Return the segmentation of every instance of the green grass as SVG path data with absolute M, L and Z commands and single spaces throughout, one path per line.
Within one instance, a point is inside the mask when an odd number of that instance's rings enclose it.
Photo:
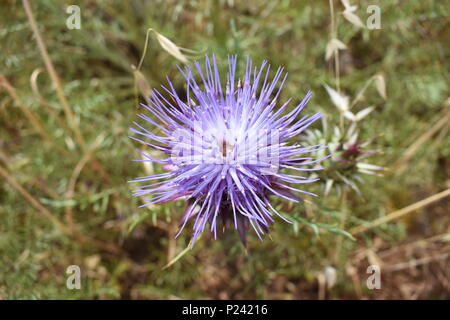
M 333 65 L 325 61 L 325 49 L 330 37 L 330 12 L 327 1 L 233 1 L 199 1 L 80 1 L 82 30 L 67 30 L 65 9 L 72 1 L 32 1 L 33 12 L 71 108 L 88 147 L 104 134 L 93 154 L 112 180 L 108 184 L 88 160 L 78 176 L 72 200 L 66 197 L 71 177 L 84 154 L 70 132 L 49 116 L 31 89 L 30 78 L 36 68 L 46 69 L 20 0 L 0 4 L 0 73 L 11 83 L 26 106 L 42 121 L 47 133 L 66 154 L 61 154 L 37 133 L 6 90 L 0 88 L 0 165 L 53 215 L 66 224 L 67 206 L 72 209 L 77 233 L 120 247 L 121 253 L 106 252 L 91 241 L 82 242 L 61 232 L 4 179 L 0 187 L 0 299 L 143 298 L 147 299 L 188 298 L 264 298 L 289 299 L 318 297 L 317 274 L 329 265 L 337 269 L 337 285 L 326 293 L 329 298 L 361 298 L 350 271 L 353 266 L 359 276 L 359 285 L 365 288 L 366 269 L 370 262 L 364 252 L 399 248 L 399 254 L 387 262 L 386 266 L 418 258 L 400 248 L 402 244 L 449 232 L 448 199 L 361 234 L 353 241 L 326 228 L 315 235 L 314 228 L 304 223 L 289 225 L 276 220 L 269 237 L 262 243 L 252 234 L 245 250 L 235 232 L 227 232 L 216 242 L 206 233 L 191 251 L 167 269 L 162 268 L 189 244 L 189 232 L 184 232 L 177 240 L 173 240 L 183 208 L 183 203 L 159 205 L 151 209 L 139 208 L 139 200 L 131 197 L 131 187 L 126 181 L 145 173 L 138 163 L 131 162 L 139 145 L 128 138 L 130 123 L 136 119 L 137 106 L 132 65 L 138 65 L 143 50 L 147 28 L 153 28 L 182 47 L 216 55 L 221 71 L 225 74 L 227 54 L 238 54 L 241 73 L 247 55 L 257 64 L 266 59 L 274 66 L 284 66 L 289 75 L 281 98 L 299 101 L 310 88 L 315 94 L 305 112 L 323 111 L 332 125 L 339 125 L 339 114 L 322 85 L 336 86 Z M 388 99 L 382 99 L 372 84 L 365 93 L 364 99 L 355 106 L 356 111 L 373 104 L 375 110 L 358 125 L 362 140 L 375 138 L 370 147 L 382 151 L 368 162 L 389 168 L 404 155 L 406 149 L 448 112 L 450 56 L 448 41 L 449 8 L 441 1 L 364 0 L 359 2 L 356 13 L 365 21 L 368 15 L 365 10 L 369 4 L 381 5 L 381 30 L 359 30 L 339 15 L 344 7 L 334 0 L 338 38 L 348 45 L 348 50 L 340 51 L 341 91 L 352 97 L 376 74 L 384 74 Z M 341 227 L 346 231 L 450 187 L 448 123 L 417 149 L 402 172 L 389 173 L 385 177 L 365 176 L 360 196 L 349 190 L 344 200 L 334 193 L 309 200 L 310 206 L 286 204 L 274 198 L 274 203 L 288 214 L 317 223 Z M 159 87 L 169 75 L 178 91 L 185 88 L 176 66 L 180 62 L 163 50 L 152 35 L 141 71 L 151 87 Z M 69 125 L 48 74 L 44 71 L 37 79 L 41 94 L 54 112 Z M 395 288 L 402 285 L 395 274 L 388 274 L 380 292 L 363 289 L 362 294 L 371 298 L 408 297 Z M 70 291 L 65 286 L 67 267 L 74 264 L 82 268 L 82 289 Z M 421 294 L 420 298 L 450 298 L 448 291 L 437 285 Z M 403 274 L 413 284 L 429 281 L 430 273 L 419 268 L 419 277 L 413 278 L 406 269 Z M 448 251 L 448 246 L 423 241 L 439 254 Z M 321 193 L 317 184 L 307 190 Z M 428 252 L 415 252 L 422 258 Z

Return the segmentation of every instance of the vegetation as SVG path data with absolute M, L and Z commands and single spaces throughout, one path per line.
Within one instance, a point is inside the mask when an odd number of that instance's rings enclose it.
M 450 49 L 448 45 L 450 8 L 442 1 L 361 0 L 354 12 L 366 25 L 368 5 L 378 5 L 381 10 L 381 28 L 372 30 L 349 21 L 343 14 L 345 1 L 236 1 L 230 0 L 76 1 L 81 13 L 81 30 L 66 27 L 66 8 L 74 1 L 31 1 L 28 5 L 37 23 L 35 28 L 21 1 L 7 0 L 0 5 L 0 177 L 0 299 L 198 299 L 284 299 L 351 298 L 450 299 L 450 218 L 449 214 L 450 162 L 449 116 Z M 176 65 L 203 59 L 203 54 L 215 54 L 225 75 L 227 54 L 237 54 L 241 74 L 247 55 L 257 64 L 266 59 L 273 67 L 284 66 L 289 75 L 280 99 L 299 102 L 310 88 L 314 95 L 305 112 L 324 112 L 329 131 L 318 121 L 312 128 L 318 135 L 308 137 L 338 144 L 334 127 L 344 130 L 356 122 L 358 139 L 367 143 L 367 150 L 376 150 L 366 162 L 385 168 L 382 175 L 360 175 L 356 191 L 346 177 L 335 177 L 336 167 L 327 170 L 322 184 L 309 185 L 307 190 L 320 195 L 296 206 L 273 198 L 274 204 L 296 222 L 292 226 L 278 219 L 263 243 L 253 234 L 244 248 L 236 232 L 226 232 L 216 241 L 206 232 L 191 250 L 185 250 L 190 240 L 189 228 L 175 239 L 184 206 L 182 201 L 139 209 L 140 199 L 131 197 L 133 186 L 126 182 L 147 172 L 163 172 L 161 167 L 129 161 L 140 156 L 134 149 L 142 147 L 127 137 L 145 93 L 165 83 L 166 74 L 181 93 L 186 87 Z M 354 114 L 371 106 L 371 112 L 358 122 L 347 118 L 331 92 L 347 98 Z M 370 291 L 366 285 L 368 265 L 381 265 L 382 289 Z M 81 290 L 66 289 L 67 266 L 80 265 L 82 276 Z M 324 192 L 326 179 L 334 179 L 342 187 Z M 195 52 L 179 50 L 163 40 Z M 38 46 L 39 33 L 46 50 Z M 148 48 L 144 51 L 149 27 Z

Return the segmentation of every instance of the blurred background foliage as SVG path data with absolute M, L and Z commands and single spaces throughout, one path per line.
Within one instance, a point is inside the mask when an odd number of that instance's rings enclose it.
M 323 195 L 320 184 L 308 186 L 308 191 L 320 193 L 318 197 L 296 206 L 273 199 L 278 208 L 295 218 L 294 226 L 276 220 L 269 237 L 262 243 L 252 234 L 245 249 L 235 232 L 227 232 L 216 242 L 207 234 L 189 251 L 168 267 L 163 268 L 185 249 L 189 240 L 188 228 L 178 239 L 174 238 L 184 206 L 182 202 L 139 209 L 140 200 L 131 197 L 132 186 L 126 182 L 149 171 L 161 171 L 158 166 L 143 166 L 130 160 L 138 156 L 128 130 L 138 111 L 136 87 L 143 83 L 149 88 L 159 87 L 168 75 L 181 93 L 185 83 L 175 66 L 183 65 L 161 47 L 152 33 L 140 74 L 135 71 L 144 48 L 147 28 L 152 28 L 182 47 L 198 51 L 198 60 L 205 54 L 215 54 L 225 75 L 227 54 L 238 54 L 241 72 L 247 55 L 257 64 L 266 58 L 273 67 L 284 66 L 289 75 L 281 98 L 286 100 L 291 96 L 297 103 L 310 88 L 315 94 L 305 112 L 323 111 L 329 124 L 339 126 L 341 118 L 323 85 L 335 86 L 335 59 L 325 60 L 326 47 L 331 38 L 330 1 L 208 1 L 204 0 L 160 1 L 31 1 L 32 11 L 74 118 L 70 121 L 46 69 L 21 1 L 6 0 L 0 4 L 0 165 L 3 171 L 0 189 L 0 299 L 100 298 L 168 299 L 187 298 L 237 299 L 368 298 L 450 298 L 449 254 L 450 246 L 449 199 L 442 197 L 422 207 L 419 201 L 450 188 L 449 90 L 450 50 L 450 8 L 445 1 L 362 0 L 354 3 L 359 6 L 355 12 L 365 23 L 369 4 L 381 7 L 381 30 L 357 28 L 341 16 L 345 6 L 333 0 L 337 36 L 348 48 L 339 51 L 340 91 L 353 98 L 374 75 L 382 75 L 386 85 L 386 100 L 372 86 L 367 87 L 356 108 L 374 107 L 374 111 L 358 124 L 360 139 L 372 140 L 370 147 L 381 152 L 369 158 L 371 163 L 388 168 L 382 176 L 365 176 L 359 185 L 360 195 L 353 191 Z M 82 272 L 82 290 L 68 290 L 65 284 L 68 265 L 80 265 Z M 368 290 L 366 268 L 372 264 L 381 264 L 382 286 L 381 290 Z M 67 5 L 77 4 L 81 10 L 81 30 L 70 30 L 66 27 Z M 369 222 L 419 202 L 416 209 L 367 229 Z M 44 133 L 39 133 L 23 111 L 39 119 Z M 86 146 L 81 146 L 73 131 L 74 122 Z M 323 130 L 318 122 L 313 128 Z

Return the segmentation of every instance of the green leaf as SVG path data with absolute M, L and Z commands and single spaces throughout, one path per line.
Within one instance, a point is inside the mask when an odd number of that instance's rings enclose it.
M 319 235 L 319 230 L 316 224 L 313 223 L 306 220 L 306 219 L 299 217 L 289 217 L 299 223 L 311 228 L 313 231 L 315 236 L 318 237 Z
M 354 241 L 355 241 L 355 238 L 348 232 L 337 227 L 333 225 L 317 223 L 316 225 L 320 228 L 328 231 L 334 233 L 342 235 Z

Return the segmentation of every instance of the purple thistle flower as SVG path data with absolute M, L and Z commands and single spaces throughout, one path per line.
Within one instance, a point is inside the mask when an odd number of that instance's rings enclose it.
M 236 80 L 236 55 L 228 58 L 229 71 L 224 93 L 222 89 L 215 57 L 211 60 L 206 56 L 205 73 L 196 61 L 195 66 L 201 79 L 201 86 L 197 83 L 189 67 L 180 70 L 187 82 L 187 92 L 184 101 L 168 79 L 168 87 L 161 86 L 167 97 L 156 90 L 152 92 L 147 105 L 141 105 L 151 113 L 152 118 L 142 113 L 138 116 L 156 128 L 151 131 L 135 122 L 131 131 L 146 138 L 145 141 L 131 137 L 166 155 L 164 159 L 155 159 L 141 151 L 144 161 L 161 163 L 168 172 L 138 178 L 130 182 L 150 181 L 149 185 L 141 186 L 132 193 L 136 196 L 152 195 L 143 206 L 182 199 L 187 200 L 188 204 L 181 221 L 179 235 L 189 221 L 193 224 L 192 246 L 207 224 L 216 239 L 219 219 L 225 227 L 234 226 L 245 245 L 245 232 L 251 226 L 260 239 L 274 220 L 275 215 L 288 222 L 270 203 L 269 196 L 274 195 L 297 203 L 301 199 L 294 192 L 316 195 L 289 185 L 310 183 L 317 180 L 282 172 L 279 170 L 306 171 L 321 170 L 303 167 L 323 159 L 314 160 L 306 155 L 326 147 L 322 145 L 304 146 L 287 142 L 297 136 L 316 120 L 320 118 L 321 113 L 297 117 L 311 98 L 311 92 L 307 93 L 303 101 L 287 114 L 282 115 L 290 100 L 278 107 L 277 102 L 287 74 L 282 77 L 283 69 L 279 68 L 271 82 L 269 76 L 270 67 L 264 61 L 260 68 L 252 68 L 252 63 L 248 58 L 244 80 Z M 276 88 L 281 78 L 281 84 Z

